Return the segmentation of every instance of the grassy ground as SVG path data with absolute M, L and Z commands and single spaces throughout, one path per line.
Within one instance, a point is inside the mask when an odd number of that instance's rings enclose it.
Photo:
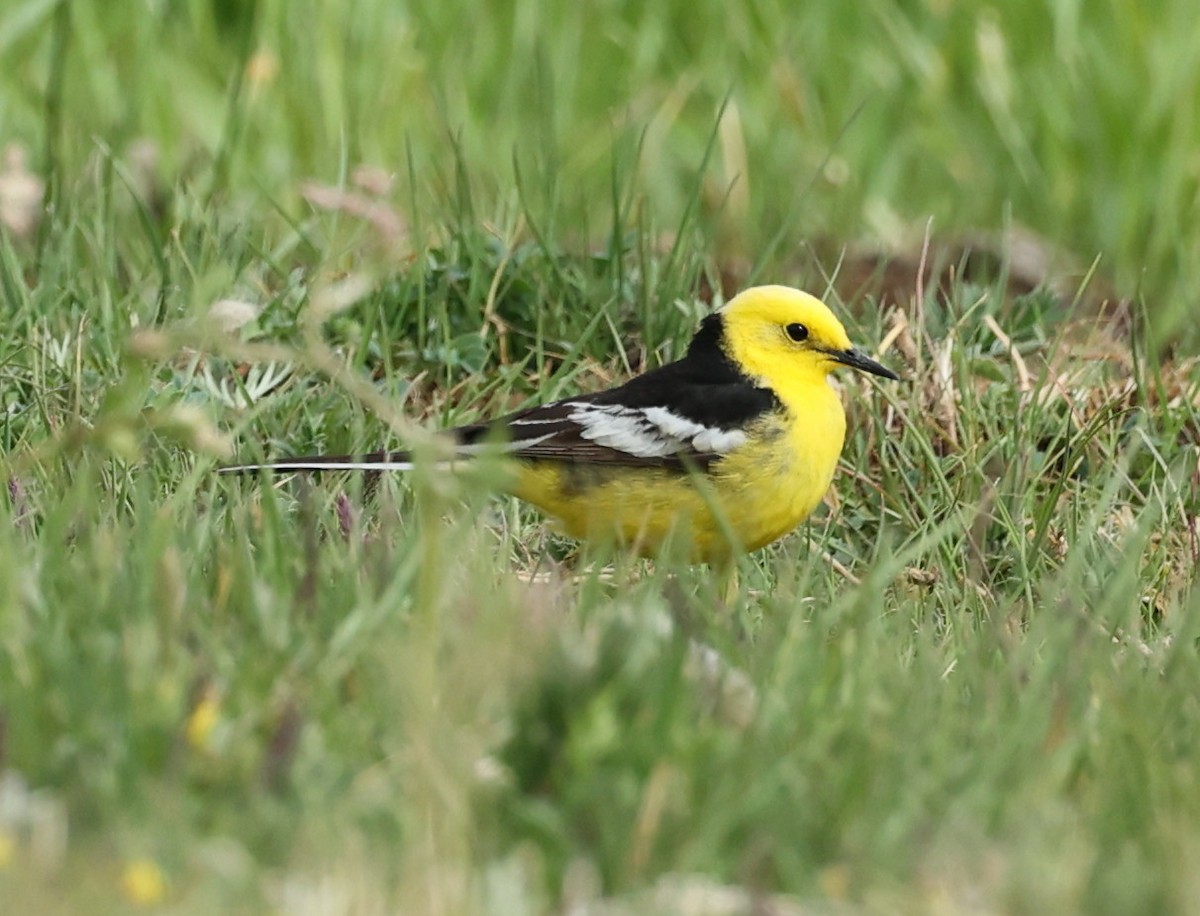
M 9 2 L 0 9 L 0 136 L 13 143 L 0 166 L 0 444 L 8 499 L 0 499 L 0 898 L 30 912 L 209 911 L 515 913 L 1193 912 L 1200 904 L 1200 718 L 1194 573 L 1200 553 L 1199 373 L 1189 357 L 1197 274 L 1197 46 L 1189 4 L 1080 3 L 791 5 L 490 3 L 464 13 L 445 3 Z M 808 286 L 845 314 L 854 339 L 906 374 L 900 385 L 844 380 L 852 431 L 829 504 L 796 535 L 742 562 L 738 598 L 722 608 L 710 572 L 574 551 L 522 507 L 489 496 L 489 474 L 285 483 L 214 478 L 221 458 L 377 447 L 529 401 L 597 387 L 674 356 L 721 289 L 753 278 Z M 1023 230 L 1060 270 L 1043 290 L 1013 284 L 1017 251 L 995 244 L 996 269 L 979 276 L 951 258 L 938 283 L 915 267 L 932 217 L 931 259 L 963 230 Z M 888 303 L 846 293 L 844 247 L 900 253 Z M 1136 321 L 1077 320 L 1098 288 L 1128 299 Z M 1183 343 L 1165 356 L 1151 344 L 1174 333 Z

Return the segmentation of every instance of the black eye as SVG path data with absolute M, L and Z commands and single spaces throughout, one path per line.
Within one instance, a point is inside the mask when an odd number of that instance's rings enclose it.
M 785 329 L 790 339 L 796 342 L 804 342 L 809 336 L 809 331 L 805 325 L 797 323 L 792 323 L 787 325 Z

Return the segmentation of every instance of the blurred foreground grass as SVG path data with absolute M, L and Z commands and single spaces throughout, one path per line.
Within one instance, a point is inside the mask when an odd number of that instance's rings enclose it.
M 1195 289 L 1195 54 L 1184 3 L 1164 3 L 1152 22 L 1134 4 L 867 4 L 853 7 L 489 4 L 464 14 L 447 4 L 9 2 L 0 11 L 0 130 L 16 144 L 0 174 L 1 407 L 6 500 L 0 500 L 0 897 L 27 911 L 119 911 L 133 903 L 200 913 L 235 906 L 291 912 L 968 912 L 1191 912 L 1200 901 L 1195 567 L 1198 559 L 1197 368 L 1183 355 L 1162 362 L 1122 325 L 1071 320 L 1060 289 L 1013 295 L 1003 245 L 995 275 L 911 285 L 895 307 L 828 296 L 866 347 L 879 341 L 912 382 L 887 388 L 846 380 L 852 430 L 830 507 L 796 536 L 743 562 L 740 599 L 722 610 L 707 572 L 572 552 L 523 508 L 488 496 L 488 473 L 303 484 L 213 480 L 220 455 L 364 449 L 394 442 L 411 417 L 433 427 L 600 385 L 675 355 L 732 275 L 830 288 L 841 242 L 919 247 L 928 215 L 940 230 L 1028 226 L 1104 276 L 1162 329 L 1190 315 Z

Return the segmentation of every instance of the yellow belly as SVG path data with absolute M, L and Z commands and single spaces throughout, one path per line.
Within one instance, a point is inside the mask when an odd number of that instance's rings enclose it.
M 689 474 L 669 470 L 541 462 L 521 463 L 513 493 L 557 519 L 569 535 L 586 540 L 617 541 L 648 555 L 677 551 L 697 563 L 722 559 L 737 552 L 755 550 L 792 531 L 813 511 L 828 490 L 843 443 L 845 418 L 836 397 L 832 397 L 799 429 L 780 415 L 759 422 L 747 444 L 710 465 L 706 471 Z

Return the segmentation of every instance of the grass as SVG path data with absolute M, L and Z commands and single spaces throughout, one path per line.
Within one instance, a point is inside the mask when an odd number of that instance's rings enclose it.
M 0 895 L 29 911 L 239 910 L 405 912 L 1190 912 L 1198 903 L 1200 666 L 1196 664 L 1197 374 L 1186 320 L 1195 289 L 1193 45 L 1185 3 L 1168 2 L 1152 22 L 1132 3 L 805 7 L 485 5 L 463 21 L 447 4 L 23 2 L 0 12 L 0 127 L 26 154 L 0 167 L 0 200 L 35 189 L 0 227 L 0 436 L 8 498 L 0 501 Z M 721 290 L 756 277 L 804 285 L 828 297 L 858 341 L 908 376 L 902 385 L 843 380 L 852 428 L 829 505 L 795 535 L 741 562 L 739 596 L 722 609 L 708 570 L 574 550 L 523 507 L 489 495 L 493 472 L 380 480 L 227 481 L 211 474 L 223 456 L 375 448 L 524 403 L 599 386 L 675 356 Z M 920 251 L 932 216 L 931 259 L 961 230 L 1027 228 L 1088 279 L 1016 291 L 1014 250 L 997 246 L 998 270 L 978 277 L 951 259 L 941 283 L 912 267 L 890 302 L 846 294 L 842 247 Z M 1104 323 L 1087 310 L 1098 287 L 1130 300 L 1137 321 Z

